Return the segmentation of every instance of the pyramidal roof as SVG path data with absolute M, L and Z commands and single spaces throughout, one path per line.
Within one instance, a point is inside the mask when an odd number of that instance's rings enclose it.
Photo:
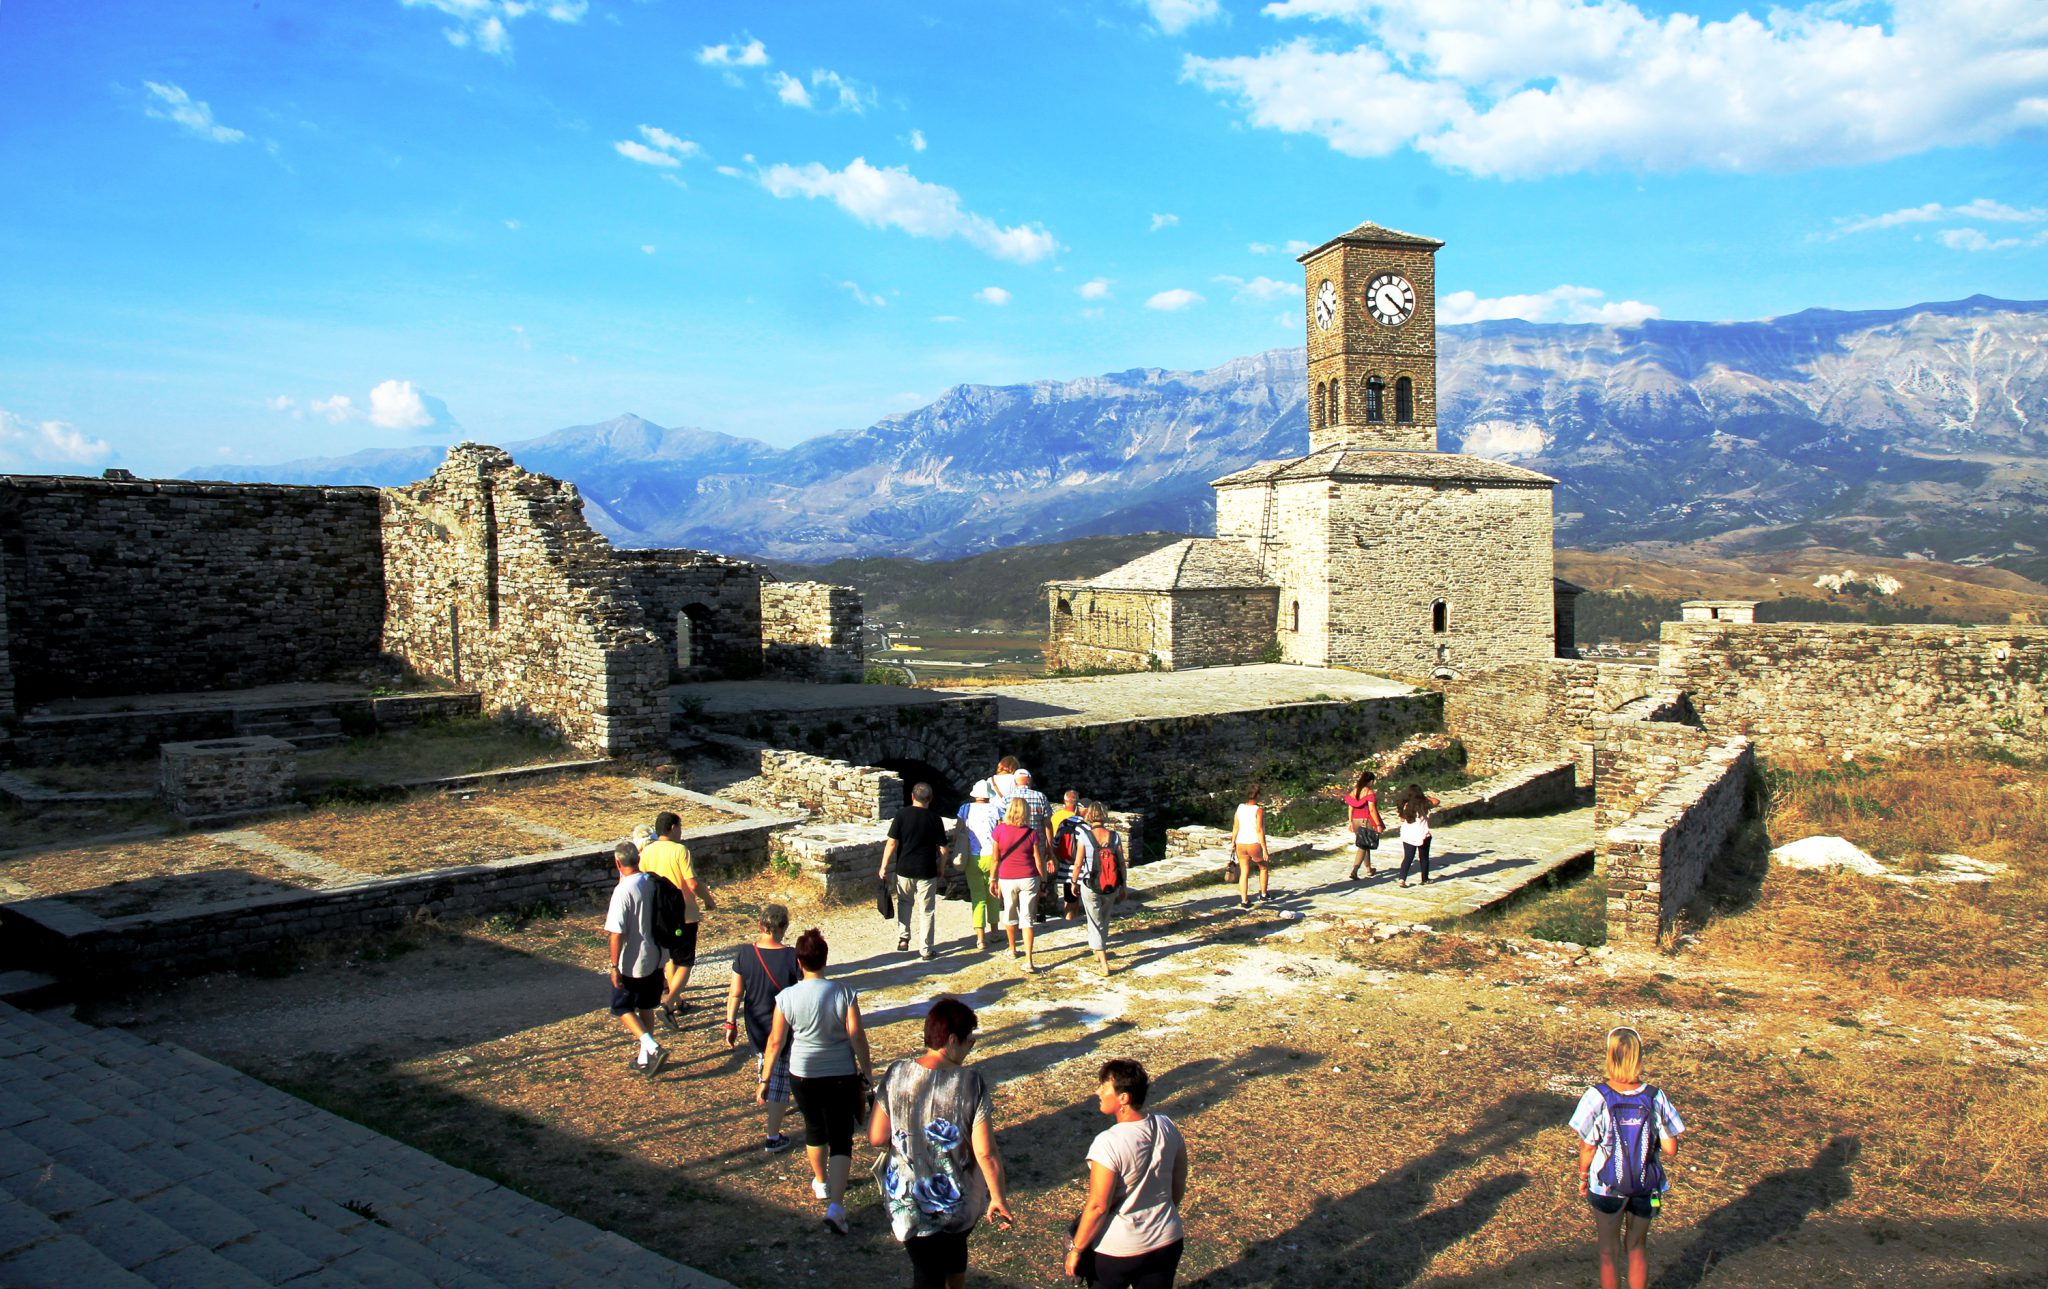
M 1388 451 L 1336 446 L 1299 458 L 1261 463 L 1212 481 L 1212 488 L 1324 478 L 1345 482 L 1447 482 L 1485 486 L 1554 487 L 1557 481 L 1536 471 L 1498 461 L 1466 455 L 1421 451 Z
M 1210 538 L 1186 539 L 1149 553 L 1109 571 L 1081 582 L 1061 582 L 1056 585 L 1110 590 L 1241 589 L 1276 585 L 1260 569 L 1257 562 L 1239 542 Z
M 1444 245 L 1442 241 L 1385 227 L 1368 221 L 1361 224 L 1348 232 L 1335 237 L 1296 258 L 1303 263 L 1332 246 L 1342 243 L 1434 249 L 1439 249 Z

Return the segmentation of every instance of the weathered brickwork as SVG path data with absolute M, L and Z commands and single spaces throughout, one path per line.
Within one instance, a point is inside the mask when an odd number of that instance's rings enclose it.
M 1184 591 L 1172 597 L 1171 640 L 1164 664 L 1170 669 L 1181 670 L 1206 667 L 1242 665 L 1260 661 L 1274 641 L 1280 596 L 1278 588 L 1247 591 Z
M 217 689 L 314 679 L 375 661 L 384 601 L 376 490 L 0 475 L 0 546 L 6 602 L 0 645 L 4 705 L 20 710 L 63 697 Z
M 1595 773 L 1595 826 L 1609 829 L 1627 819 L 1667 784 L 1703 760 L 1717 740 L 1698 726 L 1639 716 L 1630 707 L 1620 713 L 1596 718 Z
M 27 766 L 147 758 L 164 742 L 235 738 L 254 726 L 324 717 L 334 719 L 350 732 L 368 732 L 410 727 L 426 720 L 475 715 L 481 710 L 479 696 L 473 692 L 445 692 L 301 703 L 243 706 L 217 705 L 82 713 L 32 713 L 19 719 L 15 749 L 18 760 Z
M 623 570 L 648 628 L 661 640 L 672 678 L 750 677 L 761 669 L 764 569 L 748 562 L 699 551 L 683 550 L 612 550 L 612 557 Z
M 863 622 L 860 595 L 852 588 L 812 582 L 764 582 L 759 589 L 763 664 L 772 672 L 821 683 L 840 683 L 860 680 L 864 669 L 861 635 Z
M 891 771 L 779 748 L 761 747 L 753 753 L 758 759 L 758 775 L 729 787 L 722 795 L 763 808 L 808 813 L 815 820 L 831 822 L 871 822 L 892 819 L 906 801 L 903 777 Z
M 383 647 L 414 669 L 478 689 L 487 713 L 524 719 L 592 755 L 619 756 L 658 750 L 666 745 L 668 657 L 658 637 L 648 629 L 630 580 L 605 539 L 588 527 L 575 486 L 528 473 L 497 448 L 462 443 L 429 480 L 383 493 L 385 580 L 390 590 Z
M 9 643 L 7 610 L 8 562 L 4 541 L 0 541 L 0 749 L 5 749 L 8 737 L 6 732 L 16 717 L 15 686 Z
M 160 747 L 158 797 L 176 813 L 188 819 L 225 816 L 281 806 L 292 802 L 297 770 L 297 749 L 284 739 L 262 736 L 164 744 Z
M 1659 668 L 1662 685 L 1688 692 L 1707 730 L 1748 735 L 1766 756 L 1790 753 L 1894 753 L 1923 748 L 1993 743 L 2034 755 L 2048 750 L 2044 705 L 2048 700 L 2048 628 L 2021 626 L 1754 624 L 1702 621 L 1665 623 L 1662 628 Z
M 1158 591 L 1088 589 L 1077 585 L 1049 590 L 1051 620 L 1049 666 L 1070 670 L 1098 669 L 1144 670 L 1165 664 L 1173 655 L 1173 593 Z
M 1474 673 L 1443 684 L 1445 731 L 1463 742 L 1472 768 L 1486 774 L 1524 763 L 1568 759 L 1576 762 L 1580 787 L 1595 782 L 1594 748 L 1596 718 L 1644 697 L 1659 683 L 1655 668 L 1644 665 L 1556 659 L 1547 659 Z
M 1272 645 L 1279 593 L 1242 543 L 1210 539 L 1184 539 L 1088 580 L 1048 582 L 1050 621 L 1048 662 L 1057 668 L 1184 669 L 1258 662 Z
M 1602 834 L 1597 857 L 1607 876 L 1607 939 L 1614 944 L 1655 944 L 1688 902 L 1696 894 L 1711 867 L 1726 853 L 1730 839 L 1741 822 L 1754 763 L 1752 746 L 1746 738 L 1728 738 L 1711 746 L 1701 761 L 1682 770 L 1622 823 Z

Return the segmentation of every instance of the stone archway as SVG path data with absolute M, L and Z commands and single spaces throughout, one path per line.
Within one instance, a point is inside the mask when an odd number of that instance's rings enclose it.
M 903 803 L 909 805 L 911 789 L 920 782 L 929 783 L 933 790 L 932 807 L 946 817 L 952 817 L 967 800 L 967 790 L 971 785 L 959 782 L 945 771 L 925 760 L 891 757 L 880 760 L 879 767 L 897 773 L 903 782 Z
M 955 808 L 967 800 L 967 793 L 975 781 L 986 776 L 994 767 L 977 768 L 979 763 L 958 755 L 950 747 L 929 745 L 922 739 L 893 734 L 877 741 L 879 755 L 867 762 L 895 770 L 905 777 L 906 788 L 919 779 L 932 783 L 936 799 L 950 800 Z M 899 767 L 915 766 L 915 772 Z

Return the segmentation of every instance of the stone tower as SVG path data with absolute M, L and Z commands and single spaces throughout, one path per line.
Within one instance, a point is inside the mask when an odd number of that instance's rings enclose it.
M 1311 452 L 1332 446 L 1431 451 L 1436 447 L 1434 254 L 1444 243 L 1366 223 L 1298 257 L 1305 270 Z

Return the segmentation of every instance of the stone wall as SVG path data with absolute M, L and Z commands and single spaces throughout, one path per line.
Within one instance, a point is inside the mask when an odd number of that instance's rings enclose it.
M 1924 748 L 1992 743 L 2033 755 L 2048 751 L 2048 628 L 2023 626 L 1752 624 L 1722 621 L 1663 623 L 1659 667 L 1662 685 L 1687 691 L 1708 730 L 1752 737 L 1765 755 L 1792 753 L 1895 753 Z
M 1325 774 L 1393 747 L 1411 733 L 1439 726 L 1442 700 L 1435 692 L 1379 699 L 1304 703 L 1266 709 L 1087 725 L 1004 730 L 1002 751 L 1018 755 L 1040 789 L 1056 800 L 1069 787 L 1115 808 L 1148 811 L 1227 810 L 1252 782 Z
M 1444 683 L 1444 725 L 1447 732 L 1463 742 L 1474 771 L 1486 774 L 1524 763 L 1570 759 L 1576 763 L 1581 787 L 1594 782 L 1595 719 L 1647 694 L 1659 684 L 1656 670 L 1648 666 L 1547 658 L 1469 675 Z
M 1171 640 L 1164 662 L 1172 670 L 1249 664 L 1261 661 L 1274 640 L 1281 592 L 1276 588 L 1258 589 L 1182 589 L 1171 596 Z
M 1680 771 L 1627 819 L 1602 835 L 1598 850 L 1608 885 L 1607 930 L 1609 944 L 1655 944 L 1698 890 L 1712 866 L 1726 853 L 1730 840 L 1742 820 L 1754 760 L 1751 742 L 1738 736 L 1715 743 L 1701 761 Z
M 724 795 L 764 808 L 807 812 L 816 820 L 831 822 L 869 822 L 890 820 L 903 806 L 906 791 L 902 777 L 892 771 L 783 749 L 762 747 L 757 750 L 759 774 L 729 789 Z
M 1525 816 L 1566 809 L 1576 804 L 1575 764 L 1569 760 L 1555 763 L 1527 765 L 1496 775 L 1468 788 L 1445 793 L 1430 818 L 1437 825 L 1446 826 L 1469 819 Z M 1391 810 L 1382 819 L 1399 825 Z
M 216 818 L 278 807 L 292 801 L 297 771 L 297 748 L 281 738 L 253 737 L 162 744 L 160 750 L 158 796 L 172 811 L 188 819 Z
M 1658 713 L 1643 710 L 1654 698 L 1597 719 L 1594 784 L 1596 827 L 1611 828 L 1627 819 L 1670 782 L 1705 759 L 1716 740 L 1699 726 L 1656 718 Z
M 952 795 L 964 794 L 974 781 L 991 773 L 1000 754 L 995 699 L 986 696 L 950 697 L 888 706 L 699 714 L 692 718 L 702 727 L 777 747 L 803 751 L 865 767 L 908 761 L 924 762 L 946 779 Z
M 760 588 L 762 661 L 771 672 L 822 683 L 838 683 L 860 681 L 865 667 L 861 636 L 863 623 L 860 595 L 854 588 L 813 582 L 764 582 Z
M 0 704 L 24 710 L 39 702 L 66 697 L 233 688 L 311 679 L 375 661 L 385 598 L 375 489 L 0 475 L 0 561 L 4 561 L 4 665 Z
M 0 751 L 7 750 L 8 732 L 16 716 L 17 710 L 15 699 L 16 688 L 11 660 L 7 612 L 8 584 L 6 543 L 0 538 Z
M 591 755 L 616 756 L 659 751 L 667 745 L 669 653 L 646 624 L 632 580 L 606 540 L 588 526 L 574 485 L 526 472 L 498 448 L 465 443 L 426 481 L 383 493 L 385 580 L 390 589 L 384 632 L 384 648 L 416 670 L 480 690 L 486 713 L 524 719 Z
M 1049 666 L 1070 671 L 1108 669 L 1137 671 L 1164 665 L 1173 652 L 1174 628 L 1174 598 L 1162 591 L 1098 589 L 1056 585 L 1048 588 L 1050 623 L 1047 656 Z
M 345 730 L 360 731 L 406 728 L 428 720 L 478 714 L 481 699 L 475 692 L 442 692 L 292 703 L 234 706 L 222 704 L 69 714 L 35 713 L 19 718 L 14 749 L 20 762 L 29 765 L 76 764 L 91 761 L 136 759 L 153 755 L 161 743 L 237 737 L 251 727 L 337 717 Z
M 672 678 L 749 677 L 760 672 L 762 652 L 764 569 L 748 562 L 699 551 L 665 550 L 613 550 L 612 557 L 622 569 L 640 607 L 644 623 L 661 641 Z

